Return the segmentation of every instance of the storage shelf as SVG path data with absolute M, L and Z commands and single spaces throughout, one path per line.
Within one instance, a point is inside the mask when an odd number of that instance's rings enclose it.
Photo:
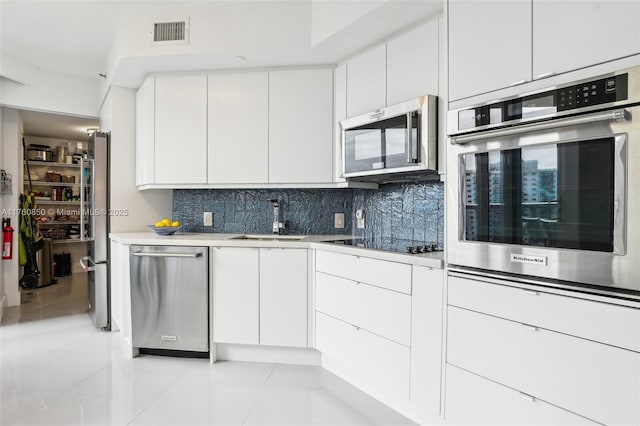
M 40 226 L 49 225 L 56 225 L 54 226 L 63 225 L 78 225 L 81 223 L 78 221 L 48 221 L 46 222 L 36 222 L 36 224 Z
M 82 184 L 78 183 L 69 183 L 57 182 L 37 181 L 33 181 L 32 179 L 31 184 L 34 186 L 43 186 L 62 187 L 66 187 L 79 186 Z M 24 181 L 24 185 L 29 185 L 29 181 Z M 85 185 L 85 187 L 91 187 L 91 185 Z
M 90 242 L 88 241 L 84 241 L 80 239 L 62 239 L 58 240 L 52 240 L 52 243 L 55 244 L 74 244 Z
M 43 204 L 50 205 L 48 204 L 55 205 L 80 205 L 80 201 L 56 201 L 40 200 L 36 200 L 34 201 L 38 204 Z M 89 202 L 85 202 L 86 205 Z
M 71 168 L 80 168 L 80 164 L 76 164 L 60 163 L 55 162 L 35 161 L 27 161 L 26 163 L 30 166 L 45 166 L 50 167 Z M 87 164 L 86 168 L 90 167 Z

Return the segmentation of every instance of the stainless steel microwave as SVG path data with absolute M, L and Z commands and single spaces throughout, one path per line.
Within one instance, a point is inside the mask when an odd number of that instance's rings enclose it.
M 436 120 L 437 96 L 426 95 L 406 102 L 347 119 L 340 122 L 342 130 L 343 177 L 380 182 L 398 180 L 404 178 L 417 179 L 434 175 L 437 164 L 437 152 Z

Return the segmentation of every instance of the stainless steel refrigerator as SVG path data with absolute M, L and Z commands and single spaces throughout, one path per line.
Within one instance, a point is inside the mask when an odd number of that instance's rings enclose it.
M 109 263 L 110 253 L 109 234 L 110 228 L 109 181 L 110 177 L 109 168 L 110 149 L 109 144 L 110 134 L 97 132 L 90 136 L 88 158 L 81 160 L 80 220 L 81 238 L 87 241 L 88 248 L 87 253 L 80 261 L 83 268 L 88 274 L 88 312 L 95 326 L 107 330 L 111 330 L 110 303 L 110 268 Z

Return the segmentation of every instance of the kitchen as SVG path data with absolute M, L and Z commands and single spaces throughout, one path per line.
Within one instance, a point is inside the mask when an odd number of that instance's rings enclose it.
M 622 2 L 615 7 L 598 2 L 561 3 L 537 2 L 405 2 L 415 8 L 415 21 L 377 21 L 402 9 L 393 2 L 352 11 L 312 1 L 318 33 L 310 32 L 318 56 L 313 61 L 277 50 L 257 68 L 250 63 L 263 47 L 256 41 L 255 52 L 226 52 L 227 63 L 204 63 L 196 16 L 190 15 L 190 45 L 149 46 L 134 14 L 121 21 L 119 36 L 132 38 L 116 44 L 100 86 L 80 87 L 88 81 L 56 74 L 57 83 L 67 85 L 74 96 L 50 105 L 58 97 L 43 84 L 32 91 L 28 63 L 4 67 L 2 105 L 100 118 L 100 128 L 111 133 L 111 150 L 118 153 L 117 173 L 112 172 L 110 203 L 112 208 L 129 208 L 129 217 L 112 217 L 112 314 L 126 342 L 130 329 L 129 318 L 134 309 L 127 294 L 129 265 L 128 245 L 157 240 L 145 227 L 166 216 L 179 220 L 186 232 L 204 233 L 204 237 L 175 236 L 158 239 L 209 246 L 214 296 L 222 259 L 239 259 L 251 284 L 236 297 L 246 302 L 241 345 L 226 336 L 216 350 L 218 358 L 300 363 L 303 358 L 336 374 L 409 418 L 420 423 L 562 423 L 594 421 L 607 424 L 637 423 L 638 378 L 631 373 L 624 382 L 627 398 L 613 403 L 606 378 L 577 368 L 537 382 L 523 371 L 563 366 L 576 350 L 594 364 L 618 356 L 621 371 L 638 371 L 638 312 L 624 260 L 634 256 L 633 174 L 622 191 L 614 176 L 627 168 L 616 164 L 608 177 L 615 194 L 629 194 L 629 200 L 616 210 L 629 226 L 620 228 L 617 213 L 607 220 L 614 236 L 604 254 L 578 250 L 594 265 L 609 255 L 613 273 L 583 277 L 570 274 L 584 265 L 567 267 L 555 282 L 540 271 L 555 269 L 556 253 L 574 253 L 577 247 L 532 233 L 533 219 L 519 231 L 521 244 L 509 251 L 510 243 L 487 244 L 479 224 L 476 230 L 459 225 L 458 155 L 473 144 L 468 139 L 511 124 L 505 112 L 505 123 L 483 122 L 481 108 L 507 100 L 514 104 L 523 93 L 522 111 L 554 107 L 534 94 L 628 73 L 628 101 L 614 99 L 612 107 L 625 109 L 633 100 L 633 67 L 639 66 L 638 2 Z M 383 184 L 342 177 L 342 120 L 428 94 L 438 95 L 438 171 L 420 182 Z M 362 329 L 382 338 L 370 344 L 394 343 L 374 353 L 395 353 L 387 379 L 370 384 L 355 365 L 364 359 L 325 338 L 342 336 L 339 321 L 358 326 L 358 320 L 323 296 L 338 283 L 359 282 L 400 297 L 399 305 L 389 330 L 368 322 Z M 266 300 L 256 296 L 256 285 L 293 266 L 267 250 L 274 247 L 295 251 L 305 265 L 307 290 L 301 315 L 306 315 L 305 351 L 270 352 L 259 343 Z M 289 234 L 328 234 L 410 240 L 410 246 L 444 248 L 447 265 L 437 261 L 440 252 L 411 255 L 315 242 L 229 240 L 230 236 L 271 233 L 274 214 L 269 198 L 280 201 L 279 221 L 289 222 Z M 522 356 L 478 330 L 479 341 L 470 342 L 468 328 L 482 320 L 488 329 L 530 343 L 507 326 L 524 323 L 543 339 L 571 338 L 553 341 L 560 350 L 550 365 L 536 363 L 533 355 L 524 356 L 528 363 L 506 372 L 486 359 L 484 350 L 504 354 L 503 366 Z M 3 108 L 3 168 L 20 177 L 20 150 L 7 142 L 19 135 L 20 117 L 15 109 Z M 574 28 L 561 47 L 550 28 L 562 28 L 555 20 L 570 12 L 604 27 L 601 32 Z M 3 260 L 3 297 L 16 303 L 16 269 Z M 469 42 L 490 28 L 502 43 L 478 47 Z M 527 316 L 502 311 L 488 302 L 497 301 L 535 311 Z M 513 252 L 521 269 L 505 270 L 497 258 Z M 340 14 L 359 13 L 351 26 L 323 18 Z M 574 393 L 577 380 L 597 381 L 596 391 Z M 213 324 L 224 324 L 225 309 L 210 302 Z M 613 47 L 586 49 L 600 44 L 604 30 L 620 42 Z M 536 309 L 549 310 L 554 302 L 559 310 L 548 322 L 535 316 Z M 145 63 L 138 55 L 154 50 L 165 56 L 155 64 Z M 472 113 L 481 117 L 467 128 L 454 129 L 453 125 Z M 356 48 L 352 33 L 365 28 L 371 36 Z M 374 263 L 364 270 L 350 263 L 354 256 Z M 621 124 L 611 124 L 614 134 L 634 134 Z M 589 327 L 585 312 L 607 320 Z M 613 157 L 627 151 L 632 164 L 632 142 L 622 146 Z M 101 110 L 84 99 L 88 93 L 101 100 Z M 559 322 L 571 308 L 579 321 Z M 491 254 L 471 254 L 472 247 L 487 247 Z M 2 195 L 2 208 L 12 208 L 13 198 Z M 475 155 L 476 166 L 486 160 L 472 149 L 463 155 Z M 469 179 L 492 182 L 469 169 Z M 489 216 L 478 201 L 477 220 Z M 519 281 L 499 272 L 537 278 Z M 415 337 L 411 333 L 417 324 L 429 325 Z M 524 301 L 515 289 L 538 296 Z M 519 115 L 523 127 L 537 117 Z M 465 257 L 481 259 L 465 270 Z M 478 269 L 490 269 L 492 274 L 468 275 Z M 620 196 L 602 201 L 620 206 Z M 261 255 L 273 269 L 262 271 Z M 604 23 L 597 18 L 605 12 L 613 15 Z M 334 60 L 321 55 L 342 50 Z M 192 56 L 180 57 L 181 49 L 191 49 Z M 488 56 L 496 59 L 483 67 L 468 65 L 485 63 Z M 489 223 L 489 233 L 505 232 Z M 586 284 L 577 291 L 566 282 Z M 240 38 L 237 29 L 219 26 Z M 464 143 L 451 145 L 444 135 Z M 406 309 L 414 303 L 430 309 Z M 547 262 L 546 270 L 530 262 Z M 246 15 L 255 20 L 259 8 Z M 569 256 L 561 264 L 575 265 Z M 391 310 L 391 300 L 379 310 Z M 480 355 L 471 357 L 470 344 Z M 247 340 L 258 343 L 248 351 Z M 176 151 L 175 138 L 184 140 Z M 306 2 L 293 3 L 303 10 Z M 212 222 L 203 222 L 208 211 Z M 130 355 L 136 350 L 129 340 Z

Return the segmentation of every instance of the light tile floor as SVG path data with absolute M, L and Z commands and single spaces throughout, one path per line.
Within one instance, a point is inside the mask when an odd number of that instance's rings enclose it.
M 164 357 L 146 355 L 131 359 L 125 358 L 118 331 L 111 333 L 95 329 L 86 313 L 86 283 L 77 283 L 75 277 L 48 288 L 23 294 L 23 306 L 6 309 L 0 328 L 0 425 L 319 425 L 404 425 L 412 422 L 320 367 L 260 363 L 220 362 L 210 366 L 208 360 Z

